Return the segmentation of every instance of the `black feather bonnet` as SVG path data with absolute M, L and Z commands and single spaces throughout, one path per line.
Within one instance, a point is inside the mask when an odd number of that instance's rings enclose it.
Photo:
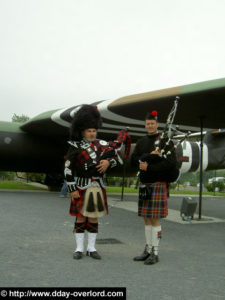
M 94 106 L 85 104 L 75 113 L 70 129 L 70 139 L 76 141 L 78 141 L 82 139 L 82 131 L 89 128 L 93 128 L 98 129 L 101 127 L 102 123 L 101 116 L 96 106 Z

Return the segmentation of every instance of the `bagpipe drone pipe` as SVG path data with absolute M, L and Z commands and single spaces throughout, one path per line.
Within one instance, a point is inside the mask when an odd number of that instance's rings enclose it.
M 177 96 L 173 106 L 168 116 L 166 124 L 164 129 L 159 139 L 155 140 L 155 150 L 160 154 L 145 153 L 141 156 L 139 161 L 147 162 L 148 166 L 147 172 L 140 170 L 137 175 L 140 177 L 140 182 L 156 182 L 160 181 L 164 182 L 168 182 L 168 183 L 177 181 L 180 175 L 180 171 L 178 167 L 178 162 L 176 157 L 176 153 L 175 151 L 179 144 L 180 144 L 190 135 L 190 131 L 185 134 L 183 138 L 176 143 L 171 140 L 173 135 L 172 130 L 172 125 L 177 109 L 178 101 L 179 97 Z M 154 165 L 154 170 L 155 171 L 151 170 L 151 165 Z
M 131 145 L 131 140 L 130 136 L 128 132 L 128 128 L 120 130 L 120 131 L 115 141 L 110 141 L 108 142 L 108 146 L 101 154 L 99 158 L 96 163 L 93 163 L 89 164 L 88 169 L 88 175 L 91 176 L 101 176 L 104 174 L 99 173 L 96 167 L 100 162 L 102 160 L 109 160 L 111 164 L 111 167 L 113 167 L 114 159 L 116 159 L 117 160 L 119 164 L 123 165 L 123 160 L 129 159 L 128 158 L 130 153 Z M 123 151 L 123 156 L 122 154 Z

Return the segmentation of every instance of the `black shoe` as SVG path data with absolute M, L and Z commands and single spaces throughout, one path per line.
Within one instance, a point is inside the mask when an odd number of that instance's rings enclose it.
M 155 263 L 159 262 L 159 258 L 157 254 L 156 256 L 152 251 L 150 255 L 145 261 L 144 264 L 149 265 L 155 264 Z
M 101 259 L 101 257 L 98 253 L 97 251 L 93 251 L 91 252 L 87 251 L 86 255 L 91 257 L 95 259 Z
M 79 251 L 77 251 L 73 253 L 73 259 L 81 259 L 83 255 L 83 253 Z
M 143 253 L 139 256 L 134 257 L 133 260 L 136 261 L 145 261 L 150 255 L 151 254 L 147 252 L 147 250 L 148 246 L 146 245 Z

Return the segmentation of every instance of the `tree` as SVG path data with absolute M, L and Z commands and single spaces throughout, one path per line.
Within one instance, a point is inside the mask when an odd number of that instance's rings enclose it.
M 21 115 L 16 115 L 15 112 L 12 118 L 12 122 L 24 123 L 30 119 L 29 117 L 23 114 Z

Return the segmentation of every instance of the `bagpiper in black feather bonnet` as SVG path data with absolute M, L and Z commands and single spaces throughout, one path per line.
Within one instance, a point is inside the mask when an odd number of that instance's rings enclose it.
M 70 139 L 74 141 L 80 141 L 82 138 L 82 131 L 86 129 L 92 128 L 99 129 L 102 125 L 102 121 L 101 116 L 96 106 L 89 105 L 85 104 L 75 113 L 70 129 Z

